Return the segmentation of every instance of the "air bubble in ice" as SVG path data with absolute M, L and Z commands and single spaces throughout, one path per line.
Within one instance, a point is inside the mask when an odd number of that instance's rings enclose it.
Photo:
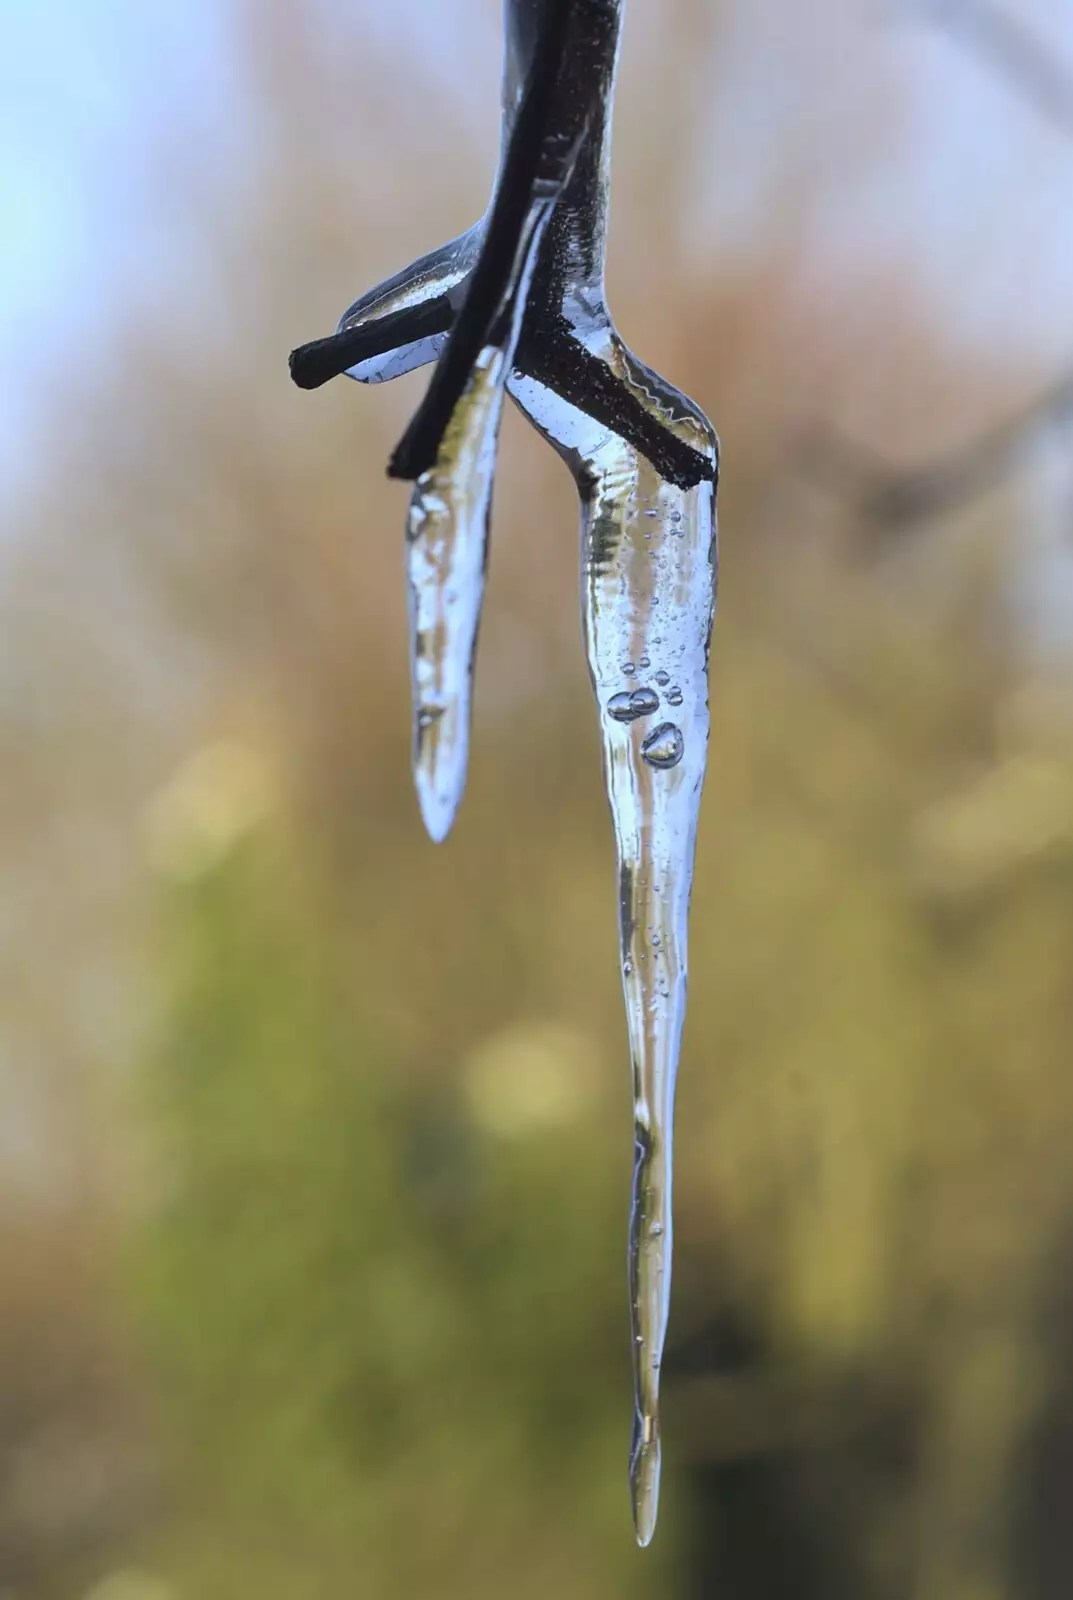
M 623 723 L 629 723 L 643 716 L 650 715 L 659 709 L 659 697 L 652 689 L 645 688 L 617 694 L 610 699 L 607 706 L 608 713 L 614 719 Z
M 642 745 L 642 756 L 652 766 L 659 769 L 669 769 L 678 765 L 684 754 L 684 739 L 680 729 L 674 723 L 663 723 L 650 733 Z

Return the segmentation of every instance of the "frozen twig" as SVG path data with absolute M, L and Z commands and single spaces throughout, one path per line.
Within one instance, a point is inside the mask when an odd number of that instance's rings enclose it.
M 635 1160 L 628 1250 L 635 1404 L 629 1475 L 637 1537 L 647 1545 L 655 1529 L 661 1465 L 660 1376 L 670 1303 L 674 1094 L 686 999 L 688 915 L 697 827 L 708 745 L 708 659 L 715 600 L 717 439 L 699 407 L 635 357 L 616 330 L 606 301 L 604 272 L 610 180 L 610 121 L 624 0 L 504 0 L 505 52 L 502 161 L 493 204 L 481 222 L 360 298 L 343 317 L 338 334 L 295 351 L 290 361 L 295 381 L 310 388 L 341 372 L 374 383 L 438 360 L 428 392 L 391 463 L 392 475 L 416 480 L 407 527 L 416 784 L 429 833 L 442 840 L 454 820 L 465 784 L 472 677 L 483 592 L 502 396 L 508 393 L 573 472 L 581 508 L 583 624 L 591 679 L 598 702 L 605 772 L 618 858 L 619 943 L 633 1082 Z

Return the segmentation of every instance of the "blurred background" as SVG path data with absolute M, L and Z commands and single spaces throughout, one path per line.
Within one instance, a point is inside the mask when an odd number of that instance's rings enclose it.
M 328 331 L 358 292 L 474 220 L 488 197 L 498 136 L 498 0 L 0 0 L 0 1537 L 2 1600 L 319 1600 L 320 1596 L 723 1597 L 727 1600 L 1034 1600 L 1068 1595 L 1073 1561 L 1073 191 L 1073 2 L 630 0 L 621 79 L 610 288 L 620 328 L 640 355 L 705 405 L 723 437 L 721 601 L 713 659 L 713 744 L 694 899 L 691 1007 L 681 1074 L 677 1244 L 662 1524 L 651 1552 L 634 1548 L 625 1484 L 631 1401 L 624 1255 L 632 1122 L 617 963 L 612 849 L 578 624 L 576 499 L 568 474 L 514 414 L 506 418 L 468 800 L 447 846 L 428 844 L 411 794 L 401 533 L 407 492 L 382 470 L 426 379 L 300 394 L 286 378 L 289 348 Z

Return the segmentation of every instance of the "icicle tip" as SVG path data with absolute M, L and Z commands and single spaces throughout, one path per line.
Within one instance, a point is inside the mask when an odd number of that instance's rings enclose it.
M 635 1427 L 635 1438 L 630 1459 L 630 1482 L 633 1517 L 637 1542 L 640 1548 L 646 1548 L 651 1544 L 657 1525 L 661 1468 L 661 1445 L 658 1421 L 643 1422 L 638 1417 Z
M 459 800 L 439 793 L 424 779 L 424 775 L 419 773 L 416 777 L 415 786 L 424 827 L 431 841 L 436 845 L 444 843 L 453 828 L 457 815 Z

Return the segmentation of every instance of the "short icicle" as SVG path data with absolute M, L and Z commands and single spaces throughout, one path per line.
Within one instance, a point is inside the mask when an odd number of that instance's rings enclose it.
M 416 481 L 406 529 L 414 732 L 414 777 L 423 820 L 431 839 L 441 843 L 453 824 L 466 782 L 473 672 L 486 573 L 490 512 L 498 430 L 502 411 L 506 352 L 488 347 L 482 352 L 465 398 L 455 414 L 435 466 Z
M 415 483 L 407 524 L 407 556 L 414 733 L 414 777 L 422 815 L 431 839 L 441 843 L 451 829 L 464 791 L 467 772 L 473 674 L 486 575 L 492 494 L 503 405 L 526 306 L 526 294 L 541 240 L 558 193 L 556 185 L 536 190 L 513 266 L 506 301 L 493 320 L 493 338 L 480 349 L 463 394 L 450 416 L 435 462 Z
M 492 494 L 502 410 L 527 309 L 529 291 L 546 228 L 573 169 L 584 133 L 544 135 L 544 124 L 565 54 L 569 0 L 557 0 L 553 47 L 532 69 L 502 162 L 496 196 L 484 226 L 485 250 L 469 280 L 468 290 L 429 394 L 393 459 L 392 473 L 410 477 L 412 462 L 427 453 L 416 478 L 407 525 L 407 558 L 413 703 L 415 784 L 425 825 L 434 842 L 443 841 L 454 821 L 466 783 L 474 665 L 486 574 Z M 468 373 L 452 394 L 453 372 Z M 427 442 L 439 432 L 438 446 Z

